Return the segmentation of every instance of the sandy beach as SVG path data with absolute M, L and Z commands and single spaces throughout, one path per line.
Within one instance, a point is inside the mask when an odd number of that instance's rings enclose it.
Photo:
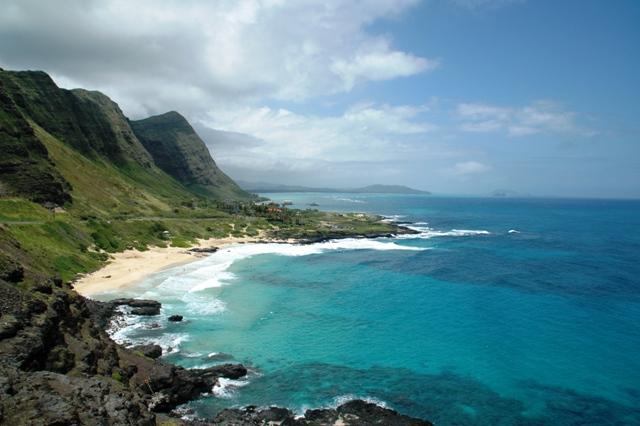
M 110 262 L 101 269 L 85 275 L 74 282 L 73 287 L 79 294 L 89 298 L 93 295 L 112 290 L 125 288 L 139 282 L 149 275 L 171 267 L 197 260 L 207 255 L 207 253 L 189 252 L 190 248 L 205 248 L 216 247 L 221 248 L 235 244 L 263 242 L 277 242 L 273 240 L 268 240 L 261 237 L 227 237 L 225 238 L 215 238 L 204 240 L 199 240 L 198 244 L 189 248 L 173 247 L 151 247 L 148 251 L 128 250 L 123 252 L 112 254 Z

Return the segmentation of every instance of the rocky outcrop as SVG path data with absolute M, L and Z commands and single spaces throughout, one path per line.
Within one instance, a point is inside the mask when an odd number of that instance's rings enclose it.
M 180 322 L 183 320 L 183 316 L 181 315 L 172 315 L 168 317 L 168 321 L 173 322 Z
M 93 92 L 80 89 L 70 91 L 58 87 L 48 74 L 40 71 L 3 71 L 0 76 L 4 83 L 5 91 L 13 100 L 22 114 L 30 119 L 47 132 L 88 157 L 105 157 L 117 164 L 121 165 L 134 162 L 144 167 L 151 167 L 153 163 L 151 157 L 134 135 L 126 118 L 116 104 L 105 95 L 99 92 Z
M 71 200 L 70 192 L 71 188 L 69 184 L 56 169 L 50 157 L 46 148 L 36 136 L 33 129 L 21 110 L 14 95 L 20 89 L 14 80 L 16 74 L 0 70 L 0 142 L 0 196 L 13 196 L 20 195 L 35 202 L 62 205 Z
M 154 161 L 157 166 L 183 184 L 197 192 L 223 199 L 252 199 L 251 195 L 243 190 L 230 178 L 218 168 L 205 144 L 184 117 L 175 111 L 171 111 L 164 114 L 137 121 L 131 121 L 130 123 L 137 137 L 152 156 Z
M 155 307 L 159 309 L 160 303 L 148 300 L 122 299 L 112 303 L 89 302 L 58 281 L 52 281 L 32 286 L 30 291 L 21 291 L 12 284 L 0 279 L 0 420 L 0 424 L 76 424 L 155 425 L 155 412 L 167 412 L 179 405 L 210 391 L 220 377 L 239 379 L 248 372 L 243 366 L 228 364 L 210 368 L 190 370 L 164 363 L 147 355 L 157 355 L 157 347 L 151 346 L 142 353 L 119 346 L 109 338 L 98 324 L 106 319 L 116 306 L 125 304 L 135 309 Z
M 149 316 L 160 315 L 161 303 L 153 300 L 137 299 L 116 299 L 108 302 L 115 307 L 124 305 L 132 308 L 130 312 L 133 315 Z
M 135 392 L 131 392 L 114 380 L 97 376 L 74 376 L 46 371 L 26 372 L 15 369 L 3 368 L 0 377 L 0 423 L 8 425 L 99 425 L 104 424 L 150 426 L 155 425 L 155 415 L 147 409 L 144 401 Z
M 196 247 L 188 250 L 189 252 L 200 253 L 214 253 L 218 251 L 220 249 L 217 247 Z
M 147 344 L 143 345 L 139 345 L 128 348 L 135 353 L 140 353 L 145 356 L 149 358 L 156 359 L 162 356 L 162 347 L 158 345 L 154 344 Z
M 297 417 L 289 410 L 276 407 L 264 408 L 248 407 L 241 409 L 225 409 L 214 418 L 209 421 L 197 421 L 193 424 L 206 425 L 228 425 L 241 426 L 272 425 L 276 424 L 292 426 L 324 426 L 328 425 L 361 426 L 379 425 L 392 426 L 430 426 L 431 422 L 413 418 L 400 414 L 393 410 L 381 407 L 375 404 L 360 400 L 353 400 L 333 409 L 321 409 L 307 410 L 303 417 Z

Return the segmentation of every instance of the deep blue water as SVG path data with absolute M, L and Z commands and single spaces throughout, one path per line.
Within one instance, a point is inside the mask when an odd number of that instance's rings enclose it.
M 325 210 L 370 212 L 393 216 L 423 231 L 417 238 L 347 241 L 332 245 L 238 247 L 216 253 L 212 257 L 158 274 L 131 291 L 140 296 L 155 297 L 164 302 L 164 316 L 181 312 L 188 321 L 149 331 L 142 322 L 121 334 L 126 338 L 160 340 L 174 351 L 165 358 L 189 367 L 211 365 L 228 355 L 255 368 L 247 381 L 229 382 L 214 392 L 222 398 L 204 398 L 190 405 L 201 415 L 212 415 L 224 406 L 278 404 L 300 411 L 306 408 L 336 404 L 343 399 L 358 397 L 374 399 L 406 414 L 427 418 L 439 424 L 640 424 L 640 201 L 463 198 L 338 194 L 266 194 L 275 200 L 292 200 L 300 209 L 315 201 Z

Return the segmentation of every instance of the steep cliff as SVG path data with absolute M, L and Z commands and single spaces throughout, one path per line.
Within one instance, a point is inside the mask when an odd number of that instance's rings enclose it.
M 232 180 L 218 168 L 205 144 L 184 117 L 176 112 L 172 111 L 161 115 L 150 117 L 146 119 L 131 122 L 131 126 L 141 142 L 153 157 L 155 163 L 163 170 L 191 189 L 203 194 L 220 198 L 243 198 L 248 199 L 252 196 L 243 190 Z
M 7 87 L 8 81 L 4 78 L 6 73 L 0 69 L 0 196 L 15 195 L 23 195 L 33 201 L 42 203 L 49 202 L 56 204 L 63 204 L 71 200 L 70 192 L 71 188 L 69 184 L 56 169 L 48 154 L 46 147 L 36 137 L 32 128 L 22 114 L 10 95 Z
M 218 168 L 204 145 L 183 117 L 175 112 L 135 123 L 136 131 L 145 137 L 143 145 L 117 104 L 100 92 L 81 89 L 68 90 L 59 88 L 46 73 L 38 71 L 6 71 L 0 69 L 0 171 L 0 196 L 22 196 L 38 203 L 50 203 L 61 206 L 72 201 L 77 208 L 96 213 L 153 214 L 163 211 L 171 211 L 174 206 L 189 202 L 195 197 L 238 200 L 250 198 L 249 194 L 242 190 Z
M 116 104 L 103 94 L 84 90 L 67 90 L 59 88 L 46 73 L 39 71 L 1 71 L 0 76 L 7 95 L 12 98 L 25 117 L 33 121 L 50 134 L 83 154 L 93 158 L 103 157 L 120 165 L 132 162 L 148 167 L 152 165 L 151 157 L 133 134 L 124 116 Z

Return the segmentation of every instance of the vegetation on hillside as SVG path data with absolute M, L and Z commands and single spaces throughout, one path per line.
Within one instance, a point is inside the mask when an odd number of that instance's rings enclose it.
M 201 195 L 224 199 L 242 199 L 247 200 L 253 198 L 251 194 L 247 193 L 217 167 L 207 147 L 184 117 L 175 111 L 141 120 L 129 122 L 139 139 L 152 156 L 157 166 L 193 191 Z
M 199 239 L 232 236 L 261 236 L 284 239 L 293 238 L 312 240 L 355 235 L 384 234 L 396 231 L 395 227 L 374 217 L 361 214 L 322 213 L 316 210 L 293 210 L 271 203 L 265 204 L 241 189 L 217 168 L 205 145 L 182 116 L 174 112 L 131 123 L 115 103 L 103 94 L 80 89 L 66 90 L 58 88 L 47 74 L 40 72 L 12 72 L 0 70 L 0 241 L 0 280 L 20 275 L 20 285 L 29 285 L 46 277 L 57 276 L 68 282 L 79 273 L 95 270 L 108 261 L 110 253 L 131 249 L 145 250 L 151 246 L 191 246 Z

